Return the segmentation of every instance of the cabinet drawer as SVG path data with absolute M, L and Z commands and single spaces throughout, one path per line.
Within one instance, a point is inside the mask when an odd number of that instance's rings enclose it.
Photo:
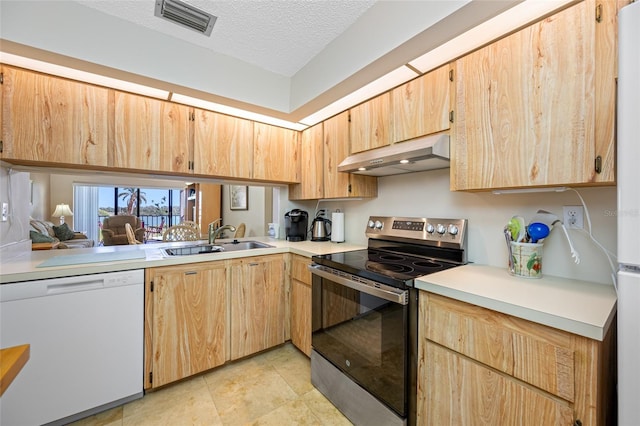
M 293 255 L 291 262 L 291 278 L 300 281 L 309 285 L 311 285 L 311 274 L 307 267 L 312 263 L 311 259 L 301 256 L 297 255 Z
M 574 402 L 574 375 L 575 365 L 572 335 L 561 331 L 479 307 L 432 294 L 422 293 L 421 303 L 425 313 L 427 326 L 425 337 L 434 342 L 569 401 Z

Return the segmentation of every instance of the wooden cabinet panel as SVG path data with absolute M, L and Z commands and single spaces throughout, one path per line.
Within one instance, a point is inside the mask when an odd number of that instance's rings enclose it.
M 323 125 L 320 123 L 301 132 L 300 155 L 300 184 L 289 185 L 289 200 L 321 199 L 324 195 L 323 168 Z
M 285 302 L 284 279 L 284 262 L 281 255 L 251 257 L 233 260 L 231 268 L 231 359 L 237 359 L 283 343 L 285 332 Z
M 311 272 L 307 269 L 311 263 L 311 259 L 293 254 L 291 264 L 291 335 L 292 343 L 299 349 L 309 357 L 311 354 Z
M 194 124 L 194 173 L 200 175 L 251 179 L 252 175 L 253 163 L 253 122 L 251 121 L 204 110 L 196 109 Z
M 153 378 L 152 387 L 158 387 L 223 364 L 226 358 L 226 302 L 227 274 L 224 262 L 207 262 L 209 263 L 156 268 L 148 271 L 150 280 L 153 284 L 153 292 L 147 295 L 152 297 L 151 332 L 152 366 Z
M 474 424 L 536 424 L 567 425 L 578 419 L 585 425 L 609 425 L 614 418 L 615 388 L 615 326 L 607 333 L 603 343 L 504 314 L 437 295 L 420 291 L 419 311 L 418 408 L 419 424 L 467 425 Z
M 380 147 L 389 145 L 391 141 L 391 115 L 390 117 L 391 95 L 389 91 L 370 100 L 350 109 L 350 153 L 360 152 Z
M 254 130 L 253 161 L 253 179 L 274 182 L 282 182 L 289 183 L 300 182 L 300 146 L 299 133 L 293 130 L 277 127 L 262 123 L 254 123 Z
M 450 126 L 449 113 L 451 108 L 450 93 L 449 64 L 430 72 L 397 88 L 392 91 L 392 134 L 391 143 L 403 141 L 430 134 L 448 130 Z
M 422 381 L 419 385 L 418 408 L 418 424 L 450 426 L 475 425 L 569 425 L 573 424 L 573 410 L 564 403 L 537 391 L 481 365 L 426 340 L 423 355 L 419 362 L 429 362 L 424 379 L 427 383 L 437 383 L 437 386 L 431 386 L 424 390 Z
M 98 87 L 8 66 L 3 66 L 2 138 L 3 144 L 2 159 L 12 159 L 45 164 L 61 164 L 83 166 L 107 166 L 108 116 L 108 89 Z
M 598 66 L 598 80 L 603 81 L 605 89 L 597 92 L 605 105 L 596 105 L 595 89 L 596 67 L 596 26 L 609 24 L 595 22 L 595 1 L 586 0 L 472 53 L 456 61 L 456 112 L 454 157 L 451 170 L 452 190 L 466 190 L 533 186 L 613 183 L 613 139 L 610 134 L 614 124 L 610 114 L 614 106 L 611 97 L 613 78 L 611 67 Z M 606 111 L 604 121 L 597 125 L 603 140 L 595 141 L 596 120 L 603 120 L 596 112 L 601 107 Z M 604 173 L 599 174 L 594 171 L 595 158 L 602 155 Z
M 349 154 L 349 112 L 344 112 L 324 121 L 324 180 L 324 198 L 365 197 L 373 197 L 377 196 L 377 178 L 369 176 L 356 175 L 338 172 L 337 167 Z

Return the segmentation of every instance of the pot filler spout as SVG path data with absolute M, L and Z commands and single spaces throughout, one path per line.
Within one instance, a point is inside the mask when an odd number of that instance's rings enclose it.
M 338 165 L 338 171 L 373 176 L 384 176 L 446 168 L 450 167 L 449 154 L 449 134 L 439 134 L 419 138 L 404 142 L 396 143 L 392 145 L 355 154 L 348 157 Z

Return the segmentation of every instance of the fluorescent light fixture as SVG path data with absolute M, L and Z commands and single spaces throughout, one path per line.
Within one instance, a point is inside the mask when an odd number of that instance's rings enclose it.
M 95 74 L 62 66 L 48 63 L 33 59 L 19 56 L 3 52 L 0 52 L 0 62 L 44 73 L 111 88 L 142 95 L 165 100 L 169 98 L 169 91 L 158 89 L 151 87 Z
M 409 62 L 410 65 L 424 73 L 434 69 L 439 66 L 496 39 L 505 34 L 517 29 L 538 18 L 561 8 L 574 0 L 526 0 L 501 14 L 471 29 L 455 38 Z
M 529 188 L 507 189 L 493 190 L 492 193 L 496 195 L 509 194 L 537 193 L 552 192 L 564 192 L 570 189 L 566 187 L 542 187 L 538 188 Z
M 376 96 L 419 76 L 420 75 L 407 66 L 403 66 L 385 75 L 323 108 L 315 113 L 299 121 L 307 126 L 311 126 L 367 100 Z
M 308 126 L 304 124 L 291 122 L 260 114 L 204 100 L 176 93 L 172 95 L 171 101 L 193 106 L 199 108 L 247 119 L 299 131 L 306 129 Z

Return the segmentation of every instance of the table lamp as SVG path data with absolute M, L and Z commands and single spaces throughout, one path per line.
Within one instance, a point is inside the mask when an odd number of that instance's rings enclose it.
M 59 217 L 60 223 L 61 226 L 64 222 L 64 217 L 67 216 L 72 216 L 73 214 L 68 204 L 61 203 L 56 206 L 55 210 L 52 215 L 54 217 Z

